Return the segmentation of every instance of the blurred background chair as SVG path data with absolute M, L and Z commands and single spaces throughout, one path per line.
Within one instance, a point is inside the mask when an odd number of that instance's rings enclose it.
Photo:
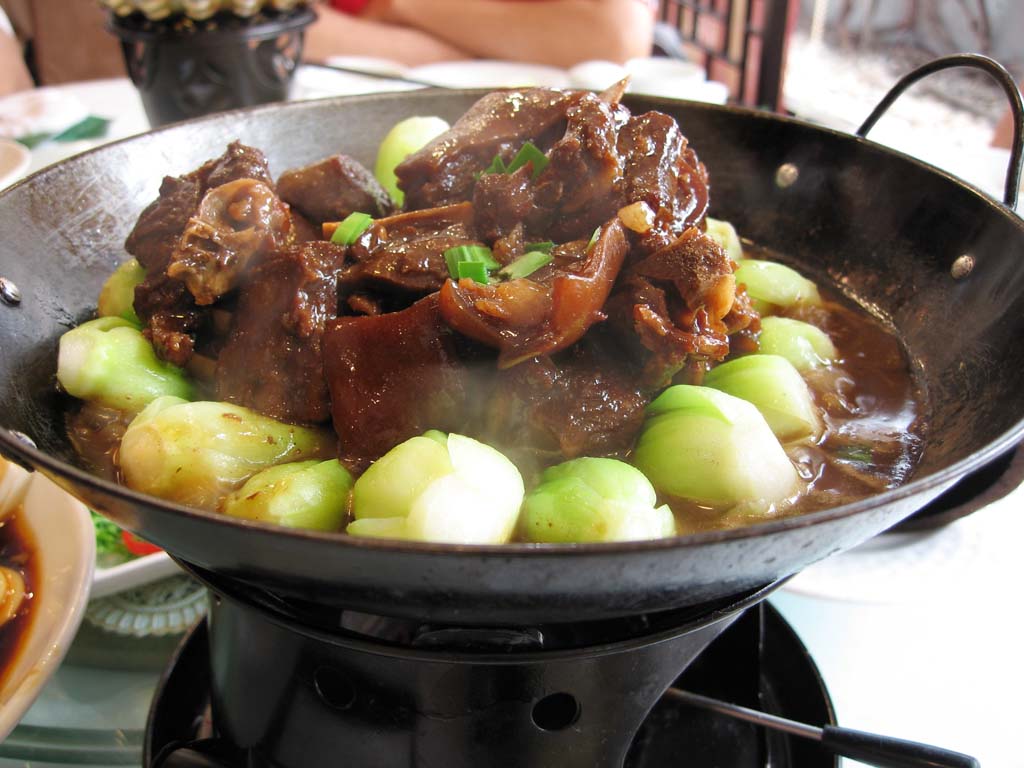
M 104 29 L 106 16 L 96 0 L 0 0 L 0 5 L 10 18 L 19 39 L 26 48 L 26 60 L 37 85 L 51 85 L 68 82 L 125 76 L 125 68 L 118 41 Z
M 658 52 L 699 63 L 705 67 L 709 79 L 725 83 L 729 89 L 731 102 L 778 111 L 782 106 L 782 83 L 785 70 L 787 40 L 799 13 L 799 0 L 660 0 L 655 45 Z

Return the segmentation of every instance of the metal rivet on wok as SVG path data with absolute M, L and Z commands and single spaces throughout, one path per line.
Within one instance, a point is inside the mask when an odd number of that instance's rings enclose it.
M 975 260 L 971 255 L 965 254 L 958 257 L 953 263 L 950 272 L 951 276 L 957 280 L 964 278 L 970 274 L 975 265 Z
M 10 305 L 15 305 L 21 302 L 22 296 L 20 290 L 15 283 L 4 277 L 0 276 L 0 298 L 6 303 Z
M 778 187 L 783 188 L 787 188 L 796 182 L 799 177 L 799 170 L 797 166 L 792 163 L 784 163 L 778 167 L 775 176 L 775 182 Z

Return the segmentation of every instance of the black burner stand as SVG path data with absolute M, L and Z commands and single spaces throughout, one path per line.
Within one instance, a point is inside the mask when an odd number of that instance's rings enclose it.
M 771 587 L 711 607 L 695 618 L 693 609 L 585 625 L 551 625 L 533 629 L 433 627 L 343 612 L 336 630 L 311 629 L 309 624 L 247 598 L 229 597 L 222 585 L 211 584 L 216 594 L 209 617 L 213 723 L 222 742 L 232 746 L 250 768 L 301 768 L 339 764 L 383 768 L 505 768 L 621 768 L 636 732 L 664 691 L 691 661 L 744 610 L 765 598 Z M 362 623 L 372 634 L 346 628 Z

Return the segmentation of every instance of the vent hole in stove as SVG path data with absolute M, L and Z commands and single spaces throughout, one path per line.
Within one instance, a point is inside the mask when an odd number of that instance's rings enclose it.
M 350 709 L 356 701 L 356 691 L 354 685 L 344 673 L 329 667 L 319 667 L 314 674 L 314 683 L 317 693 L 323 702 L 332 708 L 342 711 Z
M 549 695 L 538 701 L 533 709 L 532 718 L 535 725 L 544 731 L 560 731 L 576 723 L 580 715 L 581 707 L 575 697 L 568 693 L 562 692 Z

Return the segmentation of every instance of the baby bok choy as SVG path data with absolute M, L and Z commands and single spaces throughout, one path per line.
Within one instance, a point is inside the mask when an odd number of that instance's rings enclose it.
M 761 315 L 772 315 L 779 309 L 786 309 L 801 303 L 813 305 L 821 304 L 821 298 L 816 285 L 793 269 L 780 263 L 750 259 L 741 262 L 734 275 L 736 283 L 745 285 L 747 293 L 753 301 L 754 306 Z
M 63 334 L 59 342 L 57 378 L 63 388 L 73 396 L 125 411 L 138 412 L 155 399 L 164 396 L 173 396 L 187 399 L 193 396 L 192 385 L 181 369 L 157 358 L 151 344 L 131 322 L 120 317 L 101 317 L 83 324 Z
M 653 486 L 640 470 L 624 462 L 608 458 L 579 458 L 551 467 L 544 472 L 537 487 L 526 495 L 520 517 L 519 528 L 522 538 L 528 541 L 551 543 L 637 540 L 670 537 L 676 534 L 674 515 L 667 505 L 656 506 L 656 494 Z
M 327 459 L 336 454 L 336 437 L 330 431 L 282 423 L 244 407 L 218 402 L 188 402 L 180 398 L 168 396 L 156 399 L 134 418 L 125 432 L 119 452 L 120 464 L 126 485 L 138 491 L 199 508 L 216 510 L 224 496 L 257 472 L 275 465 L 316 458 Z
M 141 323 L 134 309 L 135 288 L 144 281 L 147 272 L 136 259 L 132 258 L 120 265 L 105 282 L 101 290 L 98 301 L 98 314 L 102 317 L 120 317 L 140 327 Z
M 794 467 L 760 412 L 749 402 L 709 387 L 676 385 L 667 389 L 648 406 L 647 419 L 634 452 L 634 462 L 662 495 L 720 508 L 729 508 L 742 503 L 776 504 L 794 495 L 800 490 L 800 480 Z
M 372 464 L 355 482 L 352 494 L 352 513 L 355 519 L 347 528 L 348 534 L 452 543 L 498 544 L 508 542 L 515 528 L 524 492 L 523 480 L 516 466 L 497 450 L 466 436 L 432 431 L 401 443 Z
M 802 372 L 826 366 L 834 362 L 838 356 L 836 349 L 828 335 L 816 326 L 795 319 L 780 317 L 766 317 L 761 319 L 761 330 L 759 338 L 760 353 L 778 355 L 785 358 Z
M 449 124 L 439 116 L 413 116 L 398 122 L 385 137 L 379 147 L 375 165 L 375 177 L 388 192 L 396 205 L 401 206 L 404 201 L 404 193 L 398 186 L 394 170 L 407 156 L 420 149 L 436 137 L 450 128 Z
M 221 511 L 229 516 L 277 524 L 288 527 L 327 531 L 339 531 L 346 515 L 349 493 L 353 485 L 352 475 L 335 459 L 320 461 L 315 459 L 273 466 L 254 475 L 240 488 L 229 495 L 224 501 Z
M 756 354 L 738 358 L 717 366 L 708 372 L 704 380 L 705 385 L 750 402 L 758 409 L 777 438 L 783 442 L 820 437 L 823 426 L 809 389 L 801 374 L 786 358 L 775 355 Z
M 732 261 L 739 263 L 743 260 L 742 244 L 734 227 L 730 222 L 715 219 L 711 217 L 706 217 L 706 235 L 720 244 Z

